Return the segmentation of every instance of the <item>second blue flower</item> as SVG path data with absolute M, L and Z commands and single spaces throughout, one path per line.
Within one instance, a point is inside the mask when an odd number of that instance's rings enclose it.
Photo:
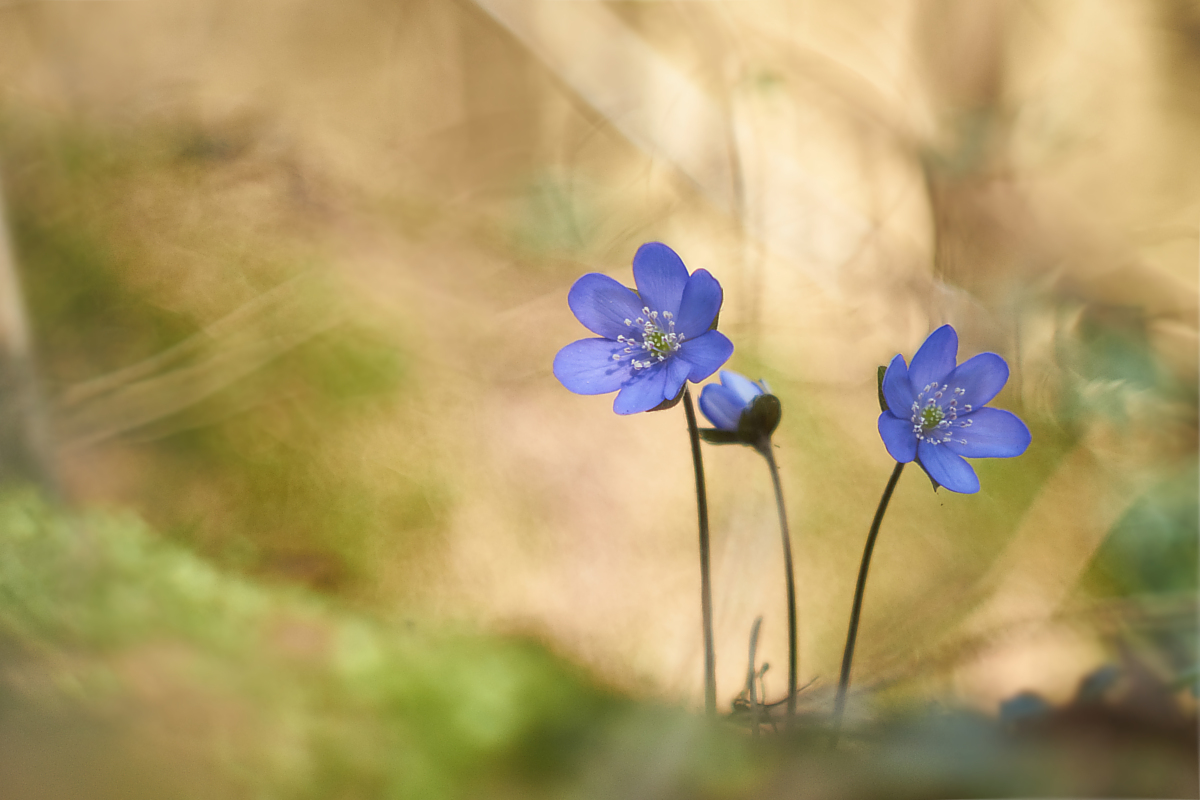
M 1032 438 L 1026 425 L 1009 411 L 985 407 L 1006 384 L 1010 372 L 1004 359 L 995 353 L 981 353 L 956 366 L 958 336 L 952 327 L 945 325 L 932 332 L 914 356 L 910 367 L 901 355 L 896 355 L 888 366 L 881 386 L 888 408 L 878 417 L 878 430 L 891 457 L 902 463 L 916 460 L 936 483 L 958 493 L 974 493 L 980 489 L 978 478 L 964 457 L 1014 457 L 1026 451 Z

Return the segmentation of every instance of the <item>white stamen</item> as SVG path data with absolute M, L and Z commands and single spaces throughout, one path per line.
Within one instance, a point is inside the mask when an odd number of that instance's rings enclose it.
M 617 341 L 628 346 L 623 352 L 645 354 L 646 358 L 642 359 L 634 358 L 630 362 L 635 370 L 645 369 L 663 362 L 681 347 L 685 337 L 674 330 L 674 314 L 651 309 L 647 306 L 642 308 L 642 315 L 635 320 L 625 320 L 626 324 L 638 331 L 641 336 L 618 336 Z

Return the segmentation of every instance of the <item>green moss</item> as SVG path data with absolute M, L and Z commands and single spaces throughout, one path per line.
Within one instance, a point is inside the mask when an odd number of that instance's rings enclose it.
M 533 642 L 398 632 L 368 618 L 342 613 L 302 591 L 264 588 L 224 572 L 155 536 L 132 516 L 58 515 L 30 496 L 0 501 L 0 640 L 25 648 L 74 651 L 76 678 L 111 672 L 92 659 L 104 654 L 136 654 L 148 643 L 167 643 L 189 654 L 191 679 L 239 706 L 245 730 L 230 733 L 248 749 L 234 758 L 243 779 L 276 797 L 453 797 L 494 780 L 515 780 L 535 786 L 560 778 L 585 754 L 596 729 L 621 703 L 593 687 Z M 551 763 L 541 748 L 553 741 Z M 302 639 L 299 655 L 287 639 Z

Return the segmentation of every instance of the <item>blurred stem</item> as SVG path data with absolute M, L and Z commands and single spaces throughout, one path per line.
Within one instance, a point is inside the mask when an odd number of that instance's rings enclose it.
M 752 627 L 749 645 L 749 659 L 747 679 L 747 687 L 751 713 L 751 728 L 753 736 L 758 737 L 760 733 L 760 707 L 756 685 L 758 674 L 756 667 L 756 648 L 763 618 L 760 614 L 755 620 Z
M 783 547 L 788 613 L 789 664 L 786 728 L 791 729 L 795 715 L 798 675 L 798 621 L 796 605 L 794 571 L 789 530 L 778 467 L 774 457 L 770 438 L 766 436 L 756 449 L 763 455 L 769 466 L 774 488 Z
M 712 614 L 709 527 L 706 491 L 698 426 L 690 389 L 685 385 L 683 398 L 690 439 L 695 476 L 698 514 L 701 579 L 701 597 L 705 655 L 705 710 L 708 717 L 716 717 L 716 692 L 715 659 Z
M 836 745 L 840 732 L 860 617 L 863 598 L 871 556 L 884 514 L 904 466 L 903 462 L 897 462 L 878 505 L 868 536 L 861 563 L 857 582 L 847 638 L 842 662 L 840 678 L 834 706 L 832 747 Z

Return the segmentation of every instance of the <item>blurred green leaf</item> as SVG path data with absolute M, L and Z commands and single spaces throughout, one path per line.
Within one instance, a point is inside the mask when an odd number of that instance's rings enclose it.
M 1190 468 L 1154 486 L 1138 500 L 1108 534 L 1085 576 L 1085 581 L 1099 593 L 1123 596 L 1195 592 L 1200 584 L 1198 577 L 1200 557 L 1200 475 L 1194 462 Z

